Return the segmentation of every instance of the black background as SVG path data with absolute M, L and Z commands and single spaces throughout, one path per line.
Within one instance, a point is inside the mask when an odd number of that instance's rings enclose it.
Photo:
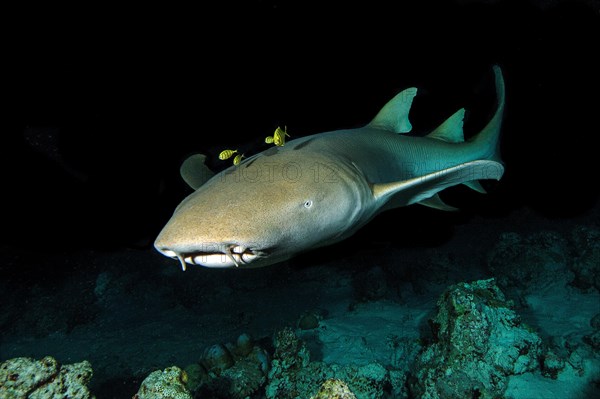
M 558 223 L 588 213 L 598 199 L 599 77 L 600 15 L 597 3 L 581 1 L 508 1 L 380 2 L 359 3 L 250 1 L 197 4 L 188 8 L 149 6 L 143 8 L 51 9 L 21 10 L 5 16 L 11 23 L 4 38 L 5 92 L 7 99 L 2 149 L 2 195 L 3 199 L 2 248 L 39 253 L 85 249 L 116 250 L 123 247 L 148 248 L 180 200 L 190 192 L 177 174 L 184 157 L 196 152 L 208 153 L 214 168 L 226 166 L 213 159 L 224 147 L 260 151 L 262 140 L 278 126 L 286 125 L 292 137 L 365 125 L 394 94 L 411 85 L 420 88 L 410 115 L 416 131 L 432 129 L 463 105 L 468 111 L 464 134 L 477 133 L 495 109 L 492 64 L 503 67 L 507 90 L 507 102 L 501 146 L 507 172 L 500 183 L 491 185 L 491 194 L 483 196 L 458 188 L 447 193 L 448 202 L 464 209 L 462 216 L 448 215 L 420 207 L 374 221 L 367 231 L 372 233 L 378 224 L 407 225 L 424 218 L 431 225 L 453 224 L 475 214 L 498 219 L 524 208 Z

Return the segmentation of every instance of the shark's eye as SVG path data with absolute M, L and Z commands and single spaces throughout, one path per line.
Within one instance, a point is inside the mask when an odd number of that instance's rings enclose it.
M 313 201 L 311 200 L 306 200 L 304 203 L 304 207 L 307 208 L 307 209 L 312 207 L 313 203 Z

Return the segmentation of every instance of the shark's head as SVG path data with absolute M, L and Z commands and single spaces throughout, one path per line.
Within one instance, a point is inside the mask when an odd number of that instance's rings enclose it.
M 334 162 L 318 152 L 295 150 L 291 142 L 283 148 L 274 147 L 216 175 L 190 195 L 178 206 L 170 220 L 160 233 L 155 242 L 156 249 L 167 256 L 179 259 L 183 268 L 188 264 L 219 268 L 238 267 L 260 267 L 283 261 L 305 250 L 335 242 L 347 236 L 351 228 L 361 216 L 362 203 L 370 192 L 367 184 L 355 184 L 361 178 L 359 170 L 351 163 Z

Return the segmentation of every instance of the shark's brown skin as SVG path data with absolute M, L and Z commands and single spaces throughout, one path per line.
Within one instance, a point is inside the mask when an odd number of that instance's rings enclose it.
M 499 67 L 494 67 L 498 104 L 496 112 L 484 129 L 471 139 L 464 141 L 462 128 L 464 109 L 457 112 L 427 136 L 417 137 L 401 135 L 411 130 L 408 113 L 417 89 L 411 88 L 403 91 L 386 104 L 371 123 L 362 128 L 332 131 L 291 140 L 282 147 L 273 147 L 246 159 L 210 178 L 203 163 L 203 156 L 192 156 L 182 167 L 182 176 L 196 190 L 181 203 L 155 241 L 155 248 L 164 255 L 178 259 L 185 270 L 186 263 L 211 267 L 260 267 L 280 262 L 307 250 L 332 244 L 348 237 L 383 210 L 418 203 L 444 210 L 455 210 L 442 202 L 437 193 L 447 187 L 462 184 L 483 192 L 478 179 L 500 179 L 503 173 L 498 151 L 498 142 L 504 106 L 504 81 Z

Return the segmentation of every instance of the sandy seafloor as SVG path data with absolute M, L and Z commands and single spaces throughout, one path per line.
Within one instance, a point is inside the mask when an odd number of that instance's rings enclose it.
M 177 262 L 163 257 L 151 249 L 131 249 L 112 253 L 83 252 L 61 256 L 58 252 L 42 263 L 65 262 L 72 264 L 73 273 L 50 285 L 40 282 L 28 287 L 13 287 L 10 281 L 2 281 L 3 292 L 7 292 L 0 317 L 4 322 L 0 345 L 0 359 L 27 356 L 35 358 L 51 355 L 64 364 L 90 360 L 95 373 L 89 388 L 100 397 L 131 397 L 137 390 L 142 379 L 152 371 L 174 365 L 182 367 L 199 359 L 205 348 L 216 343 L 233 342 L 244 332 L 268 346 L 275 332 L 287 326 L 292 327 L 309 348 L 312 359 L 342 365 L 377 362 L 387 367 L 408 366 L 416 353 L 402 353 L 390 346 L 390 337 L 416 339 L 428 329 L 427 319 L 432 317 L 440 292 L 453 283 L 495 277 L 486 266 L 489 253 L 504 232 L 512 232 L 524 237 L 541 232 L 550 232 L 566 237 L 579 226 L 598 229 L 597 210 L 559 224 L 526 210 L 521 210 L 503 219 L 474 218 L 456 227 L 453 236 L 446 243 L 426 248 L 403 248 L 384 233 L 369 240 L 359 234 L 366 248 L 336 253 L 336 245 L 329 253 L 317 252 L 277 266 L 250 270 L 222 270 L 191 268 L 183 274 Z M 526 323 L 534 328 L 546 343 L 567 341 L 584 346 L 583 337 L 592 333 L 591 318 L 600 312 L 600 293 L 594 289 L 579 289 L 570 285 L 571 281 L 542 277 L 534 290 L 516 289 L 516 309 Z M 599 393 L 600 356 L 594 357 L 583 359 L 584 374 L 566 366 L 557 379 L 545 378 L 538 372 L 510 377 L 506 398 L 591 398 Z M 322 317 L 318 328 L 306 330 L 297 329 L 299 317 L 306 312 L 314 312 Z M 85 274 L 76 272 L 79 263 L 94 264 Z M 6 259 L 17 266 L 20 258 Z

